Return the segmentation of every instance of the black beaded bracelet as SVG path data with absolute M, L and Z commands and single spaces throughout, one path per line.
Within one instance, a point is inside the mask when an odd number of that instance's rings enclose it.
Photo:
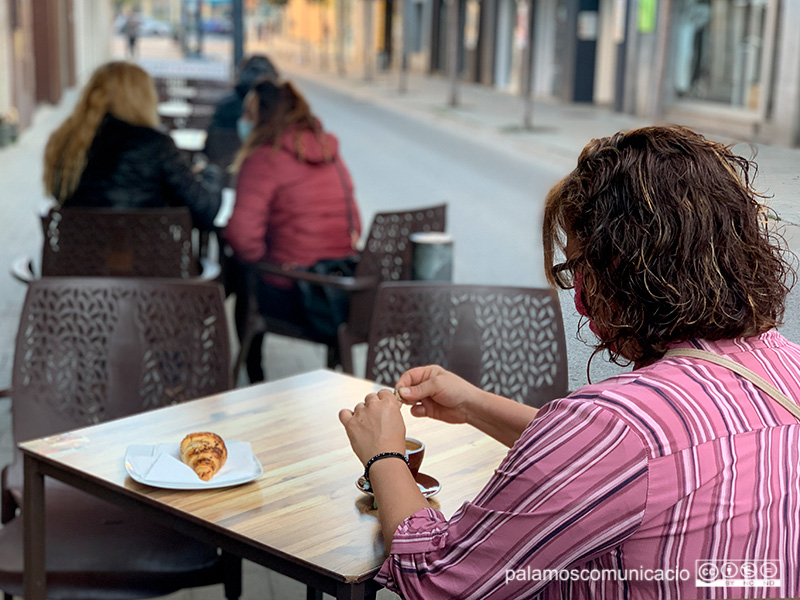
M 395 452 L 381 452 L 369 459 L 365 466 L 364 477 L 367 482 L 369 482 L 369 471 L 372 464 L 379 460 L 386 458 L 393 458 L 391 457 L 402 459 L 408 466 L 408 459 L 403 453 Z

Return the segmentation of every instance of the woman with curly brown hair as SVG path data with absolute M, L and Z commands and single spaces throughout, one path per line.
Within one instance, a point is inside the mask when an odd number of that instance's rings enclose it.
M 188 162 L 181 156 L 170 136 L 159 131 L 158 100 L 152 79 L 143 69 L 133 63 L 115 61 L 99 66 L 87 83 L 72 113 L 51 135 L 45 150 L 44 184 L 47 191 L 56 201 L 58 206 L 108 208 L 140 208 L 174 206 L 188 206 L 197 225 L 205 229 L 213 229 L 213 221 L 220 207 L 223 178 L 220 170 L 211 166 L 196 174 Z
M 754 165 L 723 146 L 682 127 L 649 127 L 590 142 L 581 154 L 576 169 L 549 192 L 544 217 L 545 259 L 552 283 L 575 288 L 576 305 L 614 361 L 634 363 L 633 371 L 580 389 L 538 411 L 482 391 L 436 365 L 411 369 L 397 383 L 399 394 L 415 416 L 471 424 L 513 448 L 482 492 L 447 521 L 423 499 L 402 460 L 371 460 L 369 474 L 389 555 L 377 580 L 408 598 L 691 598 L 719 596 L 719 584 L 735 597 L 798 597 L 800 593 L 800 407 L 800 348 L 776 332 L 794 276 L 751 181 Z M 356 453 L 365 464 L 375 456 L 403 458 L 405 427 L 394 393 L 382 391 L 340 415 Z

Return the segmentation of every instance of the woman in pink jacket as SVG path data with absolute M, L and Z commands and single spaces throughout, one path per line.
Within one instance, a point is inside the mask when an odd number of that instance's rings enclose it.
M 339 258 L 352 254 L 361 226 L 350 176 L 339 155 L 337 138 L 324 130 L 320 122 L 311 112 L 307 102 L 290 83 L 261 80 L 246 96 L 238 128 L 244 143 L 232 167 L 238 176 L 235 208 L 224 233 L 225 239 L 241 262 L 266 261 L 278 265 L 309 266 L 322 259 Z M 293 282 L 285 278 L 264 276 L 258 291 L 259 308 L 263 314 L 301 325 L 305 324 L 299 292 Z M 253 340 L 247 362 L 250 381 L 264 380 L 261 362 L 262 335 Z

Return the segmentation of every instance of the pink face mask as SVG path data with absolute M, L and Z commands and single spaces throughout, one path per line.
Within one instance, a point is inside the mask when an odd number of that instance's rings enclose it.
M 576 272 L 573 277 L 574 302 L 577 312 L 582 316 L 587 317 L 590 330 L 599 337 L 601 337 L 598 332 L 593 320 L 589 316 L 584 303 L 583 294 L 583 274 Z
M 573 278 L 574 301 L 577 312 L 582 316 L 588 316 L 583 300 L 582 290 L 583 276 L 581 273 L 575 272 Z

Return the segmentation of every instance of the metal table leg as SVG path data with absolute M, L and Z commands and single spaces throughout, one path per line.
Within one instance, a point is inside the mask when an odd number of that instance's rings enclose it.
M 340 583 L 338 587 L 336 596 L 337 600 L 375 600 L 377 592 L 375 586 L 369 584 L 372 582 L 365 582 L 359 585 L 353 585 Z
M 23 505 L 24 527 L 24 592 L 26 600 L 45 600 L 46 596 L 45 545 L 45 503 L 44 476 L 39 469 L 39 463 L 25 454 L 24 459 L 24 498 Z

